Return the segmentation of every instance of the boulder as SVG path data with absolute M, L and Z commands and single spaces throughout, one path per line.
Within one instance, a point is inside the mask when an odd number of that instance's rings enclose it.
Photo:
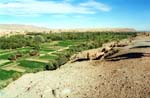
M 102 52 L 97 52 L 95 53 L 90 53 L 89 56 L 90 61 L 91 60 L 95 60 L 100 58 L 106 53 Z
M 102 46 L 103 48 L 110 47 L 115 47 L 115 45 L 119 42 L 115 41 L 111 41 L 113 42 L 104 43 Z
M 70 62 L 81 61 L 81 60 L 85 60 L 89 59 L 88 56 L 88 52 L 81 52 L 77 54 L 75 54 L 70 58 Z
M 101 51 L 101 49 L 91 49 L 93 50 L 89 50 L 81 52 L 77 54 L 75 54 L 70 58 L 70 62 L 72 62 L 84 60 L 94 60 L 99 58 L 104 55 L 104 52 Z
M 71 64 L 72 63 L 77 61 L 88 60 L 105 59 L 104 58 L 112 55 L 118 52 L 118 50 L 114 49 L 118 44 L 118 42 L 112 42 L 104 44 L 102 48 L 94 49 L 81 52 L 78 53 L 73 55 L 70 59 Z

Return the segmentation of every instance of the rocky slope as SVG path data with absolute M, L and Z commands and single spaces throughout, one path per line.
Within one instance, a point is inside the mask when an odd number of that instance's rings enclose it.
M 23 76 L 0 91 L 0 98 L 150 98 L 150 42 L 150 37 L 148 36 L 138 36 L 132 40 L 127 46 L 121 47 L 119 52 L 115 54 L 114 54 L 102 61 L 100 60 L 90 60 L 71 63 L 68 63 L 62 66 L 61 68 L 54 71 L 49 71 L 41 72 L 34 74 L 27 74 Z

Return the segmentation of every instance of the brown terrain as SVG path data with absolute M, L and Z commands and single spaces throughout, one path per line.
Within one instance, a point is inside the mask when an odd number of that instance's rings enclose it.
M 137 31 L 131 28 L 87 28 L 89 29 L 85 28 L 79 29 L 80 28 L 70 29 L 53 29 L 42 27 L 35 26 L 31 25 L 27 25 L 15 24 L 0 24 L 0 36 L 14 34 L 24 34 L 28 32 L 42 32 L 42 33 L 46 32 L 50 33 L 49 32 L 55 33 L 68 32 L 91 32 L 89 31 L 94 32 L 100 31 L 100 32 L 104 31 L 108 31 L 121 32 L 133 32 Z
M 34 25 L 28 25 L 14 24 L 0 24 L 0 36 L 4 35 L 17 34 L 25 34 L 27 32 L 46 32 L 50 31 L 50 29 L 42 27 L 32 26 Z
M 87 51 L 76 54 L 71 58 L 72 62 L 69 62 L 58 69 L 54 71 L 49 71 L 41 72 L 33 74 L 27 74 L 23 76 L 9 85 L 7 87 L 0 91 L 0 98 L 150 98 L 150 35 L 141 35 L 134 38 L 126 40 L 123 40 L 117 43 L 112 43 L 110 46 L 110 43 L 103 45 L 104 48 L 101 48 Z M 98 56 L 95 58 L 93 58 L 93 55 Z M 118 50 L 117 52 L 113 52 L 113 50 Z

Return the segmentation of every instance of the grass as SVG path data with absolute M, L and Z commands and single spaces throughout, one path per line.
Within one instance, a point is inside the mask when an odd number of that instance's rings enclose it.
M 58 42 L 59 43 L 55 45 L 59 46 L 66 47 L 70 45 L 73 45 L 83 42 L 79 40 L 67 40 L 66 41 L 62 41 Z
M 0 67 L 7 65 L 13 62 L 10 61 L 8 62 L 6 62 L 0 65 Z
M 30 68 L 32 69 L 33 68 L 42 68 L 46 65 L 44 64 L 46 63 L 34 61 L 23 60 L 18 62 L 20 63 L 19 66 Z
M 63 54 L 63 52 L 56 52 L 51 54 L 58 56 L 59 56 Z
M 0 69 L 0 80 L 6 80 L 10 78 L 11 78 L 14 73 L 18 73 L 15 71 L 11 71 L 13 70 L 9 71 L 8 71 Z
M 16 50 L 21 51 L 28 51 L 32 50 L 32 47 L 25 47 L 23 48 L 19 48 Z
M 43 56 L 38 57 L 41 59 L 54 59 L 59 58 L 57 56 L 45 55 Z
M 13 54 L 15 53 L 8 53 L 0 55 L 0 59 L 7 59 L 8 61 L 8 57 Z
M 52 41 L 51 43 L 44 43 L 40 46 L 45 47 L 49 47 L 54 45 Z
M 40 51 L 43 51 L 48 53 L 49 52 L 55 51 L 55 50 L 47 48 L 41 48 Z
M 8 49 L 6 50 L 0 49 L 0 54 L 2 54 L 10 51 Z
M 13 54 L 14 54 L 18 51 L 19 51 L 23 52 L 32 50 L 32 48 L 31 47 L 27 47 L 25 48 L 19 48 L 15 50 L 11 50 L 11 52 L 9 51 L 0 51 L 0 59 L 5 59 L 6 60 L 7 59 L 8 61 L 8 57 Z

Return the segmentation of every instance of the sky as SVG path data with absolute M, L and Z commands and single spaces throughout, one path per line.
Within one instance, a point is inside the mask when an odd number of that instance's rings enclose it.
M 150 0 L 0 0 L 0 24 L 20 24 L 35 25 L 44 27 L 55 28 L 134 28 L 138 30 L 145 30 L 150 31 Z

